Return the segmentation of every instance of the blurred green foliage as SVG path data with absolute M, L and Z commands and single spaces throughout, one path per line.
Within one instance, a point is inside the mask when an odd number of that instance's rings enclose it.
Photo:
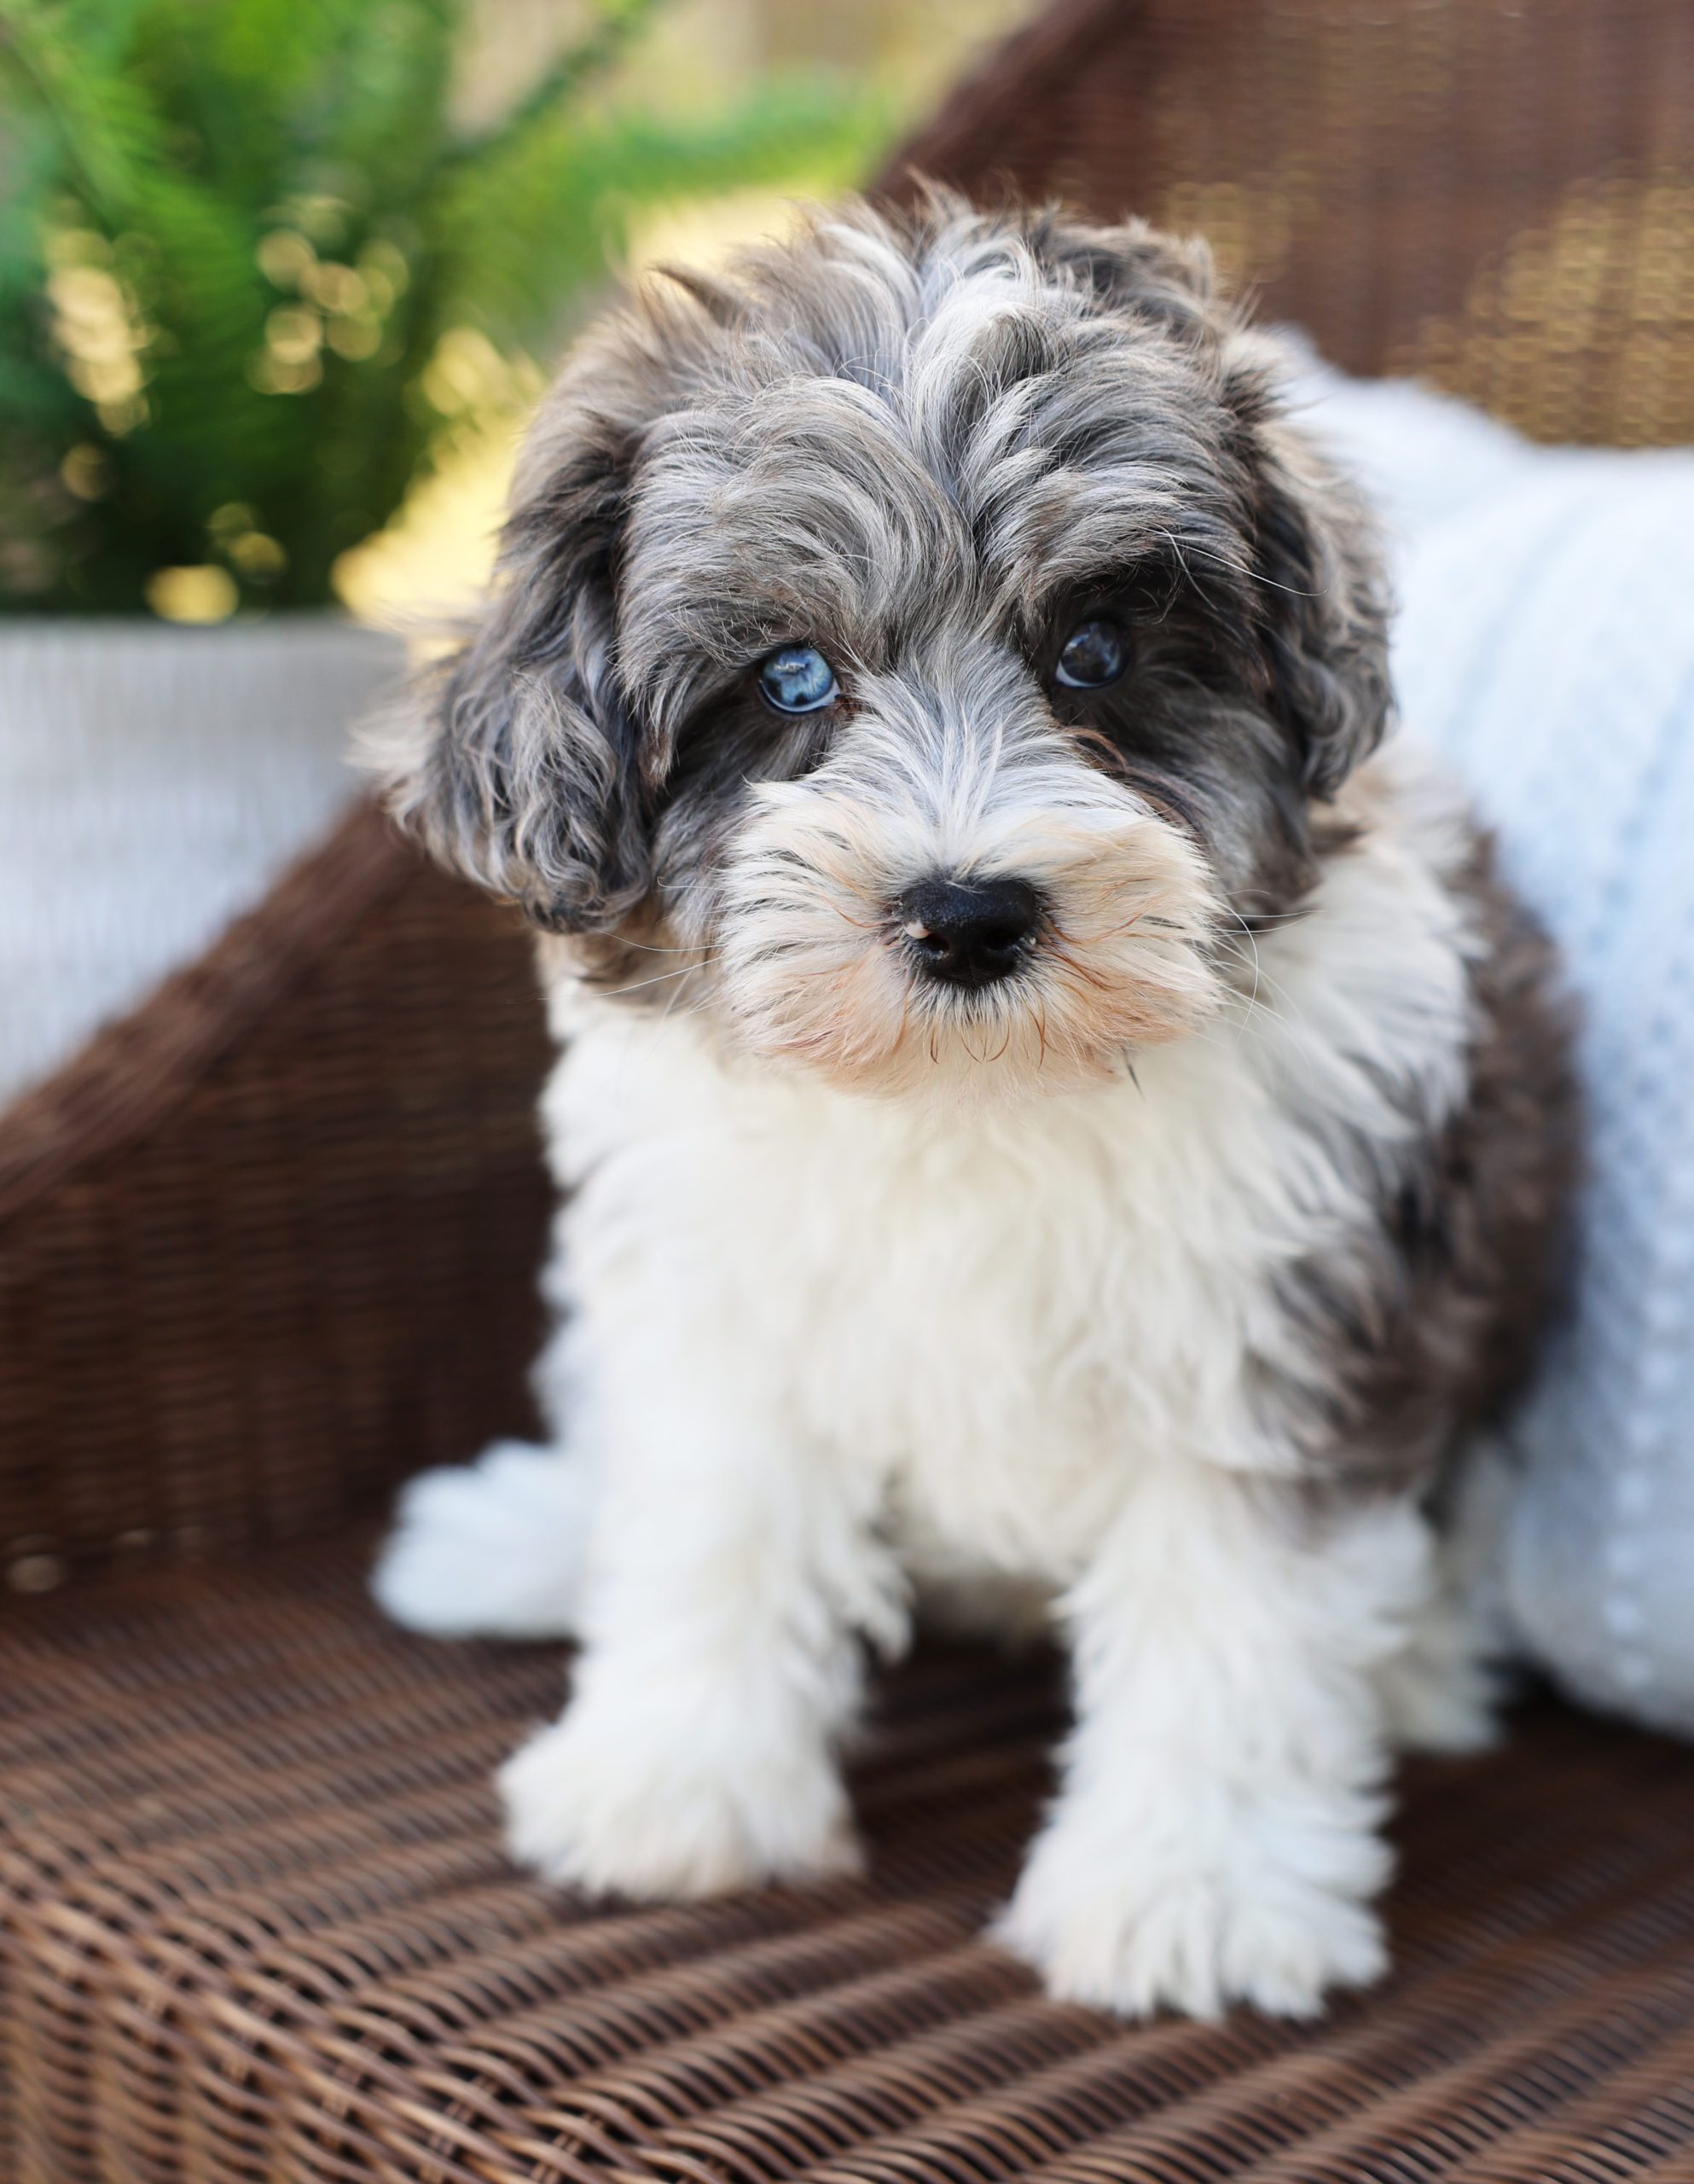
M 865 164 L 884 125 L 873 98 L 850 83 L 796 79 L 757 84 L 734 111 L 682 122 L 641 113 L 628 55 L 657 0 L 596 0 L 578 37 L 505 117 L 475 136 L 455 131 L 450 99 L 466 0 L 0 0 L 0 608 L 107 612 L 142 609 L 161 568 L 211 568 L 214 607 L 325 604 L 337 555 L 384 523 L 453 421 L 516 398 L 537 382 L 525 351 L 548 340 L 572 290 L 597 277 L 635 206 L 751 184 L 829 189 Z

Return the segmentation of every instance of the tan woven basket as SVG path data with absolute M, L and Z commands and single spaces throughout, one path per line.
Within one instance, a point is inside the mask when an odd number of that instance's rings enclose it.
M 546 1200 L 531 1115 L 545 1050 L 525 944 L 502 914 L 432 874 L 362 814 L 206 960 L 0 1125 L 0 1529 L 20 1592 L 81 1569 L 105 1580 L 0 1606 L 0 2184 L 1694 2184 L 1694 1751 L 1541 1710 L 1499 1756 L 1411 1770 L 1389 1914 L 1397 1970 L 1388 1985 L 1303 2030 L 1256 2018 L 1134 2028 L 1041 2000 L 1027 1975 L 977 1938 L 1033 1826 L 1060 1703 L 1050 1674 L 969 1654 L 925 1654 L 885 1687 L 853 1786 L 873 1860 L 867 1879 L 682 1908 L 593 1909 L 519 1877 L 500 1853 L 489 1771 L 561 1681 L 550 1649 L 429 1647 L 380 1626 L 361 1592 L 368 1538 L 343 1520 L 403 1471 L 520 1423 Z M 1210 229 L 1229 268 L 1355 370 L 1415 364 L 1541 435 L 1648 443 L 1694 432 L 1694 6 L 1673 0 L 1067 0 L 1005 49 L 888 171 L 896 189 L 913 162 L 983 194 L 1009 185 Z M 246 1560 L 205 1550 L 327 1531 L 338 1534 Z

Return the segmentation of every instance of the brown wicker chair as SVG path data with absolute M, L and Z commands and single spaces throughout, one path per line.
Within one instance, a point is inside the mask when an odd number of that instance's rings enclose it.
M 0 2169 L 3 2184 L 553 2184 L 560 2179 L 1175 2184 L 1235 2176 L 1293 2184 L 1584 2184 L 1694 2179 L 1694 1751 L 1538 1706 L 1499 1756 L 1407 1770 L 1391 1982 L 1303 2032 L 1253 2017 L 1134 2029 L 1041 2000 L 1028 1977 L 975 1938 L 1032 1824 L 1059 1700 L 1050 1676 L 964 1653 L 928 1652 L 888 1683 L 855 1776 L 872 1877 L 807 1895 L 777 1891 L 699 1908 L 590 1914 L 513 1873 L 498 1850 L 488 1773 L 522 1724 L 557 1701 L 556 1651 L 424 1646 L 380 1625 L 360 1589 L 371 1513 L 400 1473 L 520 1426 L 546 1196 L 530 1113 L 544 1050 L 523 943 L 503 916 L 431 874 L 362 815 L 212 953 L 0 1124 Z M 1068 0 L 1006 47 L 886 175 L 897 190 L 911 162 L 986 193 L 1007 183 L 1210 229 L 1230 269 L 1355 370 L 1416 367 L 1545 436 L 1639 442 L 1694 438 L 1694 9 L 1683 0 Z

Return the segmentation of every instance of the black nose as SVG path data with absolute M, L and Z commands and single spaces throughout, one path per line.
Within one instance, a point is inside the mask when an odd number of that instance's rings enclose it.
M 1033 887 L 1014 878 L 959 882 L 935 878 L 915 884 L 900 897 L 894 908 L 904 937 L 926 975 L 961 986 L 983 986 L 1003 978 L 1017 967 L 1040 921 L 1041 901 Z

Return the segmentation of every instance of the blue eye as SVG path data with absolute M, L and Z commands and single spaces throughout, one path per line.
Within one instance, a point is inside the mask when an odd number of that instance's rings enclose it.
M 1117 623 L 1105 618 L 1092 618 L 1079 624 L 1071 632 L 1060 652 L 1055 670 L 1055 678 L 1061 685 L 1078 688 L 1098 688 L 1117 681 L 1124 671 L 1128 663 L 1128 643 L 1123 631 Z
M 824 707 L 837 695 L 838 688 L 833 671 L 827 659 L 813 647 L 786 646 L 770 654 L 762 664 L 759 672 L 760 688 L 767 702 L 781 713 L 804 714 Z

